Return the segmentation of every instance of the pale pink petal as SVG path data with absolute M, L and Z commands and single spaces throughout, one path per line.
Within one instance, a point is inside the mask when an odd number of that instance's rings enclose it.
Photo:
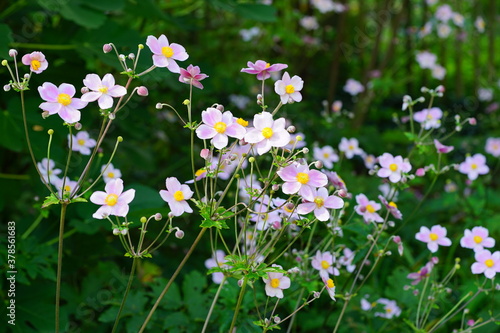
M 148 36 L 147 38 L 146 45 L 150 48 L 153 53 L 157 54 L 161 54 L 161 46 L 160 46 L 157 38 L 153 36 Z M 167 43 L 168 45 L 168 40 Z
M 298 205 L 296 210 L 298 214 L 303 215 L 303 214 L 307 214 L 311 212 L 316 208 L 316 204 L 312 202 L 308 202 L 306 203 L 302 203 Z
M 202 124 L 196 129 L 196 133 L 199 139 L 210 139 L 217 135 L 219 133 L 212 127 L 208 126 L 204 124 Z
M 273 135 L 269 140 L 271 145 L 275 147 L 283 147 L 287 145 L 290 141 L 290 135 L 287 131 L 281 130 L 283 131 L 278 131 L 273 133 Z
M 438 244 L 434 242 L 429 242 L 427 245 L 428 249 L 433 253 L 437 251 L 438 249 Z
M 104 76 L 102 80 L 102 85 L 106 86 L 106 87 L 110 88 L 114 86 L 115 86 L 115 80 L 113 75 L 109 73 L 105 75 Z
M 170 46 L 174 52 L 174 55 L 171 57 L 176 60 L 183 61 L 187 60 L 189 56 L 188 55 L 186 52 L 185 48 L 179 44 L 175 43 L 171 43 Z
M 232 124 L 226 128 L 226 134 L 229 136 L 239 139 L 243 139 L 246 133 L 246 129 L 242 126 L 237 123 L 234 123 Z
M 73 97 L 75 95 L 76 91 L 74 86 L 70 84 L 69 84 L 64 83 L 59 86 L 59 93 L 62 93 L 67 94 L 71 97 Z
M 257 152 L 260 155 L 262 155 L 268 152 L 272 147 L 272 146 L 269 140 L 264 140 L 256 144 Z
M 134 199 L 135 195 L 135 189 L 129 189 L 121 194 L 118 199 L 118 203 L 128 204 Z
M 102 84 L 101 80 L 97 74 L 87 74 L 84 80 L 83 81 L 84 85 L 90 89 L 91 90 L 95 91 L 101 88 Z
M 205 111 L 202 111 L 202 121 L 206 124 L 213 127 L 215 124 L 222 121 L 222 112 L 217 109 L 213 108 L 209 108 Z
M 80 121 L 81 117 L 81 113 L 78 110 L 71 108 L 68 106 L 65 107 L 63 106 L 58 113 L 59 115 L 65 122 L 70 123 L 74 123 Z
M 98 104 L 100 109 L 108 109 L 112 107 L 113 105 L 113 99 L 111 96 L 104 94 L 98 99 Z
M 169 65 L 169 61 L 165 56 L 161 55 L 155 55 L 157 54 L 153 55 L 153 64 L 156 66 L 161 68 L 166 67 Z
M 288 194 L 293 194 L 297 193 L 300 189 L 302 185 L 298 182 L 287 182 L 282 185 L 282 189 L 283 193 Z
M 112 208 L 111 206 L 103 205 L 92 215 L 95 219 L 104 219 L 106 215 L 107 216 L 108 216 L 112 214 Z
M 220 149 L 221 149 L 227 146 L 228 142 L 228 136 L 224 134 L 216 133 L 218 134 L 214 136 L 212 140 L 212 142 L 215 148 Z
M 102 191 L 97 191 L 93 193 L 92 194 L 89 199 L 92 203 L 99 205 L 103 205 L 105 204 L 105 200 L 108 194 Z
M 42 99 L 49 102 L 56 102 L 59 94 L 59 91 L 57 87 L 53 84 L 49 82 L 45 82 L 42 86 L 37 88 Z
M 107 94 L 113 97 L 119 97 L 124 96 L 127 92 L 126 88 L 122 86 L 118 85 L 115 85 L 107 91 Z
M 166 180 L 166 186 L 167 190 L 173 193 L 174 193 L 177 191 L 181 190 L 181 185 L 179 181 L 174 177 L 168 177 Z
M 102 93 L 100 92 L 95 92 L 94 91 L 86 93 L 81 96 L 81 100 L 85 102 L 91 102 L 96 101 L 100 96 L 101 98 Z
M 328 211 L 325 207 L 321 207 L 314 210 L 314 214 L 316 218 L 320 221 L 327 221 L 330 217 L 330 215 Z
M 63 106 L 63 105 L 59 103 L 49 102 L 45 102 L 40 104 L 39 108 L 45 111 L 48 111 L 50 115 L 52 115 L 58 113 L 60 113 L 59 112 Z

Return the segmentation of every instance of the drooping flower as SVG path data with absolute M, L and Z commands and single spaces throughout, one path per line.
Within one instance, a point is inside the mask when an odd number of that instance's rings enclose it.
M 488 237 L 489 234 L 488 229 L 480 226 L 476 226 L 470 230 L 465 228 L 464 235 L 460 241 L 461 247 L 472 249 L 476 252 L 482 251 L 485 247 L 490 248 L 495 246 L 495 241 L 492 237 Z
M 421 124 L 424 128 L 426 130 L 438 128 L 441 126 L 441 120 L 443 113 L 441 109 L 437 107 L 433 107 L 427 110 L 427 108 L 417 112 L 415 112 L 413 117 L 415 121 Z
M 353 79 L 348 79 L 343 89 L 352 96 L 356 96 L 357 95 L 365 90 L 364 86 L 358 81 Z
M 334 162 L 338 162 L 339 158 L 335 151 L 331 146 L 327 145 L 326 146 L 320 147 L 315 147 L 313 148 L 313 152 L 314 158 L 322 162 L 326 168 L 330 169 L 333 168 Z
M 212 144 L 218 149 L 222 149 L 228 145 L 228 136 L 233 138 L 242 139 L 246 133 L 246 129 L 237 122 L 230 111 L 226 111 L 223 113 L 218 109 L 211 107 L 202 112 L 202 119 L 203 123 L 196 130 L 197 136 L 201 139 L 211 139 Z
M 162 34 L 159 38 L 152 36 L 148 36 L 146 44 L 150 49 L 153 54 L 153 64 L 157 67 L 167 67 L 171 72 L 176 73 L 180 73 L 180 68 L 176 61 L 184 61 L 189 57 L 184 47 L 179 44 L 175 43 L 170 44 L 166 36 Z
M 387 178 L 393 183 L 399 182 L 402 178 L 403 173 L 408 173 L 411 169 L 411 164 L 407 160 L 402 158 L 402 156 L 398 156 L 394 157 L 389 153 L 385 153 L 381 156 L 377 158 L 381 167 L 377 172 L 378 177 Z
M 90 155 L 91 153 L 91 148 L 95 147 L 96 145 L 96 140 L 90 138 L 89 133 L 85 131 L 79 131 L 76 135 L 72 135 L 68 134 L 68 142 L 72 142 L 71 150 L 79 152 L 83 155 Z
M 336 291 L 336 287 L 332 279 L 330 278 L 323 278 L 323 281 L 325 285 L 326 290 L 327 290 L 330 297 L 333 301 L 336 301 L 335 296 Z
M 381 209 L 381 205 L 372 200 L 370 200 L 363 194 L 357 194 L 356 197 L 356 201 L 358 205 L 355 206 L 356 213 L 362 216 L 366 222 L 382 222 L 385 220 L 376 212 Z
M 127 92 L 126 88 L 120 85 L 115 85 L 115 80 L 112 74 L 105 74 L 102 80 L 100 78 L 97 74 L 87 74 L 85 79 L 83 81 L 84 85 L 92 91 L 86 93 L 82 95 L 81 99 L 85 102 L 92 102 L 97 100 L 100 109 L 110 109 L 113 105 L 113 98 L 121 97 L 125 95 Z
M 397 303 L 393 300 L 389 300 L 385 298 L 381 298 L 376 301 L 378 304 L 382 304 L 384 307 L 384 312 L 375 312 L 375 316 L 376 316 L 389 319 L 393 318 L 394 316 L 398 317 L 401 313 L 401 309 L 398 307 Z
M 326 209 L 339 209 L 343 207 L 344 203 L 342 199 L 334 195 L 328 196 L 328 190 L 324 187 L 317 188 L 319 189 L 312 188 L 311 191 L 306 191 L 303 196 L 304 202 L 298 205 L 297 210 L 298 214 L 307 214 L 313 211 L 316 218 L 320 221 L 327 221 L 330 217 L 330 212 Z
M 355 252 L 354 252 L 347 247 L 343 249 L 343 255 L 339 257 L 338 261 L 340 265 L 345 266 L 347 271 L 351 273 L 355 270 L 356 266 L 353 262 L 355 256 Z
M 396 203 L 392 201 L 390 202 L 387 201 L 386 198 L 381 195 L 378 196 L 379 199 L 388 210 L 394 218 L 398 219 L 402 219 L 402 214 L 398 208 Z
M 135 189 L 130 189 L 124 192 L 123 191 L 123 183 L 122 179 L 116 179 L 107 183 L 105 187 L 105 192 L 101 191 L 96 191 L 91 195 L 90 200 L 93 203 L 101 206 L 92 216 L 97 219 L 103 219 L 110 215 L 124 217 L 128 214 L 129 208 L 129 203 L 135 198 Z
M 316 254 L 312 259 L 311 264 L 313 268 L 319 271 L 320 277 L 324 278 L 328 278 L 330 274 L 337 276 L 341 274 L 338 269 L 333 265 L 335 260 L 332 254 L 328 251 L 322 252 L 318 250 Z
M 30 66 L 30 70 L 35 73 L 38 74 L 42 73 L 44 70 L 48 68 L 48 62 L 45 57 L 45 55 L 41 52 L 36 51 L 29 54 L 24 55 L 22 58 L 22 63 L 25 65 Z
M 84 108 L 87 104 L 87 103 L 78 98 L 73 98 L 76 91 L 74 85 L 63 83 L 58 87 L 51 83 L 46 82 L 41 86 L 37 88 L 42 99 L 46 101 L 40 104 L 39 106 L 42 110 L 47 111 L 49 115 L 58 114 L 66 122 L 71 124 L 80 121 L 81 113 L 77 110 Z
M 216 250 L 215 252 L 210 259 L 205 260 L 204 264 L 207 269 L 210 269 L 214 267 L 227 268 L 229 268 L 229 264 L 228 266 L 225 259 L 225 252 L 221 250 Z M 217 284 L 221 284 L 224 278 L 224 274 L 221 272 L 215 272 L 213 273 L 212 274 L 212 278 L 213 282 Z
M 500 155 L 500 138 L 495 138 L 491 137 L 487 139 L 485 147 L 485 151 L 495 157 L 499 157 Z
M 43 161 L 37 163 L 38 170 L 39 170 L 42 177 L 47 183 L 54 184 L 59 180 L 58 175 L 63 171 L 60 169 L 55 169 L 55 163 L 54 161 L 50 159 L 45 158 L 41 160 Z
M 167 177 L 166 180 L 166 186 L 167 190 L 160 190 L 160 195 L 163 200 L 167 202 L 174 216 L 181 216 L 184 212 L 191 213 L 194 212 L 186 200 L 190 200 L 194 192 L 190 190 L 189 186 L 184 184 L 181 185 L 177 178 L 173 177 Z
M 486 278 L 492 279 L 495 277 L 496 273 L 500 273 L 500 251 L 496 251 L 492 254 L 489 250 L 484 250 L 475 252 L 475 258 L 476 262 L 472 264 L 471 268 L 472 274 L 480 274 L 484 273 Z
M 193 66 L 191 63 L 186 69 L 180 68 L 180 72 L 179 81 L 186 84 L 191 84 L 196 87 L 200 89 L 204 88 L 200 81 L 208 77 L 208 75 L 204 74 L 202 74 L 200 69 L 199 66 Z
M 447 232 L 446 228 L 439 225 L 433 225 L 430 230 L 424 226 L 421 227 L 419 232 L 415 236 L 417 240 L 421 241 L 427 244 L 428 249 L 434 254 L 438 249 L 439 245 L 444 246 L 451 246 L 451 240 L 446 237 Z
M 421 281 L 426 278 L 429 277 L 434 265 L 433 261 L 429 261 L 426 265 L 416 272 L 410 273 L 407 276 L 407 278 L 412 280 L 411 284 L 413 285 L 417 285 Z
M 284 147 L 290 142 L 290 133 L 285 129 L 286 123 L 285 118 L 280 118 L 274 121 L 272 114 L 265 111 L 254 116 L 253 124 L 254 128 L 247 131 L 244 138 L 247 143 L 254 144 L 259 155 L 261 155 L 267 152 L 273 147 Z
M 272 72 L 277 72 L 284 69 L 288 67 L 288 65 L 279 63 L 275 64 L 271 64 L 262 60 L 258 60 L 254 63 L 248 61 L 247 64 L 248 68 L 241 69 L 241 72 L 252 74 L 256 74 L 258 80 L 265 80 L 270 77 Z
M 453 151 L 454 147 L 452 146 L 448 146 L 444 145 L 438 141 L 439 140 L 434 139 L 434 143 L 435 147 L 436 148 L 438 153 L 448 153 L 452 151 Z
M 478 16 L 475 21 L 474 24 L 474 25 L 478 31 L 478 32 L 483 33 L 485 30 L 485 23 L 484 19 L 480 16 Z
M 342 140 L 339 144 L 339 151 L 343 152 L 345 154 L 346 158 L 351 159 L 356 155 L 361 155 L 363 154 L 363 150 L 359 147 L 359 143 L 357 139 L 355 138 L 348 139 L 344 137 L 340 139 Z
M 309 166 L 307 164 L 303 165 L 298 163 L 294 163 L 276 172 L 285 183 L 282 186 L 283 193 L 288 194 L 292 194 L 299 193 L 300 196 L 312 198 L 313 194 L 313 188 L 326 186 L 328 180 L 325 174 L 317 170 L 309 170 Z
M 108 166 L 104 165 L 101 167 L 101 171 L 104 182 L 107 183 L 112 180 L 114 180 L 122 177 L 121 171 L 113 166 L 114 165 L 110 163 Z
M 299 102 L 302 100 L 302 96 L 300 92 L 303 87 L 303 80 L 299 76 L 295 75 L 291 78 L 287 71 L 283 75 L 282 79 L 275 82 L 275 91 L 280 97 L 282 103 L 285 104 L 293 102 Z
M 486 159 L 484 155 L 478 153 L 472 156 L 467 156 L 465 161 L 460 164 L 458 170 L 460 172 L 467 175 L 470 180 L 476 180 L 479 175 L 483 175 L 489 173 L 489 168 L 486 164 Z
M 283 290 L 289 288 L 291 284 L 290 279 L 282 273 L 276 272 L 267 272 L 267 278 L 263 276 L 263 280 L 266 284 L 265 289 L 267 296 L 271 297 L 284 298 Z M 282 269 L 282 266 L 274 264 L 273 263 L 272 267 L 276 267 Z

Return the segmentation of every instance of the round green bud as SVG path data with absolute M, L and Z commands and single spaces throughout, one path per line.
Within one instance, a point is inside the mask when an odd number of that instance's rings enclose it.
M 183 102 L 184 105 L 189 105 L 190 103 L 191 102 L 187 99 L 186 98 Z
M 53 135 L 54 131 L 53 129 L 49 129 L 48 132 L 49 135 Z
M 250 163 L 254 163 L 255 162 L 255 158 L 253 156 L 248 159 L 248 160 Z
M 142 50 L 143 48 L 144 50 L 144 45 L 143 44 L 139 44 L 138 47 L 138 48 Z
M 143 217 L 140 218 L 140 222 L 142 223 L 146 223 L 147 222 L 147 218 L 143 216 Z
M 123 137 L 122 136 L 118 136 L 117 140 L 118 142 L 122 142 L 123 141 Z
M 8 63 L 7 60 L 3 59 L 5 60 L 2 60 L 1 64 L 3 65 L 1 66 L 7 66 Z

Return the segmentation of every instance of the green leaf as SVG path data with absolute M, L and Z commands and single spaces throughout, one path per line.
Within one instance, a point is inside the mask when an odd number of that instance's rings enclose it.
M 42 208 L 44 208 L 48 207 L 52 205 L 58 204 L 60 203 L 60 199 L 58 199 L 52 192 L 51 195 L 47 196 L 42 205 Z
M 184 296 L 185 303 L 187 307 L 189 313 L 192 319 L 197 319 L 204 320 L 208 311 L 209 304 L 208 299 L 208 294 L 202 292 L 206 287 L 206 277 L 197 271 L 192 271 L 186 275 L 183 281 L 182 288 Z
M 23 148 L 25 143 L 24 134 L 21 126 L 21 122 L 16 119 L 11 115 L 9 111 L 4 111 L 0 113 L 0 145 L 8 149 L 13 151 L 20 152 Z M 0 38 L 0 45 L 5 45 L 1 43 L 1 37 Z M 1 28 L 0 24 L 0 36 L 1 36 Z
M 71 203 L 76 202 L 74 203 L 79 202 L 88 202 L 88 200 L 82 197 L 76 197 L 78 198 L 71 199 L 70 203 L 71 201 Z
M 234 9 L 236 13 L 246 19 L 263 22 L 276 22 L 276 15 L 277 11 L 276 8 L 270 5 L 245 3 L 243 4 L 238 4 Z

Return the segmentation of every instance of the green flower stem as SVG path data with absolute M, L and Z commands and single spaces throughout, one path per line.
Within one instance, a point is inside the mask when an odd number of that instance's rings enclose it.
M 61 206 L 61 210 L 59 234 L 58 257 L 57 269 L 56 286 L 55 309 L 55 333 L 59 333 L 60 311 L 60 297 L 61 281 L 62 263 L 63 247 L 64 231 L 64 227 L 66 211 L 68 203 L 62 201 Z
M 296 314 L 298 309 L 299 309 L 299 305 L 301 301 L 302 297 L 306 288 L 302 287 L 298 297 L 296 305 L 292 316 L 291 317 L 289 325 L 286 333 L 291 333 L 291 331 L 293 327 L 294 321 L 296 317 L 295 314 Z
M 22 234 L 21 239 L 24 240 L 34 231 L 43 219 L 43 215 L 44 214 L 40 213 L 33 223 L 30 226 L 26 231 Z
M 208 326 L 209 320 L 210 318 L 221 291 L 227 279 L 225 275 L 224 276 L 215 295 L 211 305 L 208 313 L 203 327 L 201 333 L 205 333 Z
M 132 267 L 130 273 L 128 282 L 122 301 L 118 312 L 115 321 L 112 331 L 112 333 L 116 332 L 120 319 L 121 314 L 126 302 L 134 277 L 135 270 L 137 265 L 137 261 L 140 260 L 136 257 L 134 257 L 133 260 Z
M 422 306 L 422 302 L 426 292 L 430 278 L 428 276 L 425 280 L 424 286 L 422 292 L 421 292 L 419 301 L 417 309 L 416 320 L 416 325 L 417 329 L 419 329 L 421 325 L 420 320 L 420 314 Z
M 179 265 L 169 281 L 157 299 L 140 329 L 138 333 L 142 333 L 145 329 L 157 307 L 176 278 L 191 255 L 194 250 L 201 239 L 204 233 L 206 232 L 207 228 L 201 228 L 200 232 L 188 251 L 182 261 Z
M 248 281 L 246 275 L 243 280 L 243 283 L 241 287 L 238 299 L 231 324 L 230 328 L 228 332 L 233 332 L 239 312 L 243 299 L 245 292 L 246 286 Z

